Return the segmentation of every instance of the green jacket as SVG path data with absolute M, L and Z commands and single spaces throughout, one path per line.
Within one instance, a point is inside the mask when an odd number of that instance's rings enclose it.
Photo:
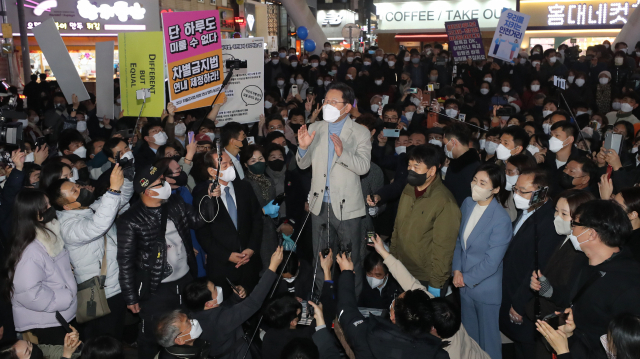
M 64 348 L 62 345 L 54 345 L 38 344 L 37 346 L 41 349 L 43 353 L 43 357 L 46 359 L 61 359 L 63 354 Z M 76 359 L 80 357 L 80 352 L 75 352 L 77 353 L 73 353 L 70 359 Z
M 441 288 L 450 276 L 453 256 L 461 220 L 461 213 L 454 197 L 441 181 L 440 176 L 437 176 L 433 183 L 429 186 L 421 197 L 415 198 L 415 188 L 408 184 L 403 191 L 400 200 L 390 247 L 391 254 L 403 263 L 409 272 L 420 281 L 428 281 L 430 286 L 436 288 Z

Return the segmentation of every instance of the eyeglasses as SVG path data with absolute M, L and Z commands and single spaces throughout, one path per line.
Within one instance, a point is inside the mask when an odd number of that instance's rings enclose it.
M 343 101 L 331 100 L 326 101 L 328 100 L 323 99 L 322 102 L 323 106 L 325 103 L 334 106 L 340 103 L 347 103 Z

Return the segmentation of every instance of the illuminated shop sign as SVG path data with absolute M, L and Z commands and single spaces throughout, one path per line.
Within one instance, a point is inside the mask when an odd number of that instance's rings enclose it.
M 640 4 L 640 0 L 633 2 L 607 1 L 583 1 L 579 3 L 557 1 L 529 1 L 525 0 L 520 2 L 520 11 L 531 15 L 530 27 L 534 26 L 543 27 L 553 26 L 572 27 L 584 27 L 588 26 L 595 27 L 621 28 L 627 21 L 630 15 Z

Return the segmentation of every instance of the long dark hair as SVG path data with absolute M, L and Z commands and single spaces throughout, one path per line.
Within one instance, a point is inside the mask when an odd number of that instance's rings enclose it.
M 72 172 L 72 168 L 68 164 L 61 162 L 50 162 L 42 168 L 40 176 L 39 188 L 45 190 L 55 181 L 61 178 L 64 167 L 67 167 Z
M 612 346 L 611 350 L 615 349 L 616 359 L 631 359 L 640 357 L 640 317 L 628 313 L 617 315 L 609 324 L 608 333 L 609 344 Z
M 505 197 L 505 191 L 508 198 L 508 193 L 505 189 L 506 179 L 505 175 L 505 171 L 498 165 L 494 163 L 486 163 L 478 167 L 474 176 L 479 172 L 486 172 L 492 184 L 492 189 L 495 189 L 497 187 L 501 187 L 498 193 L 494 195 L 500 204 L 504 206 L 503 197 Z
M 7 341 L 3 341 L 3 342 L 0 346 L 0 359 L 19 359 L 19 358 L 14 347 L 13 347 L 18 341 L 18 339 L 8 339 Z
M 36 237 L 36 229 L 50 232 L 38 218 L 42 217 L 47 208 L 47 198 L 44 191 L 33 189 L 23 189 L 17 195 L 13 204 L 13 212 L 11 236 L 12 243 L 5 266 L 1 288 L 2 295 L 9 301 L 13 294 L 13 282 L 16 267 L 21 258 L 22 254 L 28 245 L 31 244 Z
M 122 343 L 114 338 L 109 336 L 104 335 L 89 340 L 84 346 L 81 353 L 81 358 L 86 359 L 124 359 L 124 353 Z

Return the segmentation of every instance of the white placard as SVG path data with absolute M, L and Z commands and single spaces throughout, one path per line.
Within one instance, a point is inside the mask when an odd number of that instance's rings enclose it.
M 504 9 L 501 15 L 492 40 L 491 46 L 487 55 L 507 61 L 512 62 L 518 55 L 527 26 L 531 16 L 509 9 Z
M 97 117 L 101 120 L 105 115 L 107 119 L 114 119 L 115 116 L 114 111 L 114 83 L 113 79 L 114 67 L 114 41 L 109 41 L 105 42 L 96 42 L 96 95 Z
M 90 99 L 89 95 L 80 77 L 68 51 L 60 35 L 52 17 L 37 26 L 33 28 L 33 32 L 40 47 L 66 99 L 67 103 L 72 104 L 72 94 L 77 95 L 79 102 Z
M 452 21 L 478 19 L 480 30 L 485 31 L 493 31 L 498 23 L 502 9 L 505 8 L 516 9 L 516 0 L 453 0 L 451 1 L 430 1 L 408 2 L 375 2 L 376 13 L 380 18 L 376 32 L 381 33 L 389 32 L 394 33 L 411 33 L 417 30 L 429 32 L 443 32 L 445 28 L 445 22 Z
M 259 116 L 264 113 L 264 83 L 263 76 L 264 70 L 263 37 L 256 38 L 222 39 L 222 50 L 225 78 L 227 75 L 226 60 L 234 59 L 247 61 L 247 68 L 234 70 L 234 74 L 225 90 L 227 102 L 220 110 L 216 119 L 219 121 L 219 126 L 223 126 L 227 122 L 251 123 L 259 121 Z

